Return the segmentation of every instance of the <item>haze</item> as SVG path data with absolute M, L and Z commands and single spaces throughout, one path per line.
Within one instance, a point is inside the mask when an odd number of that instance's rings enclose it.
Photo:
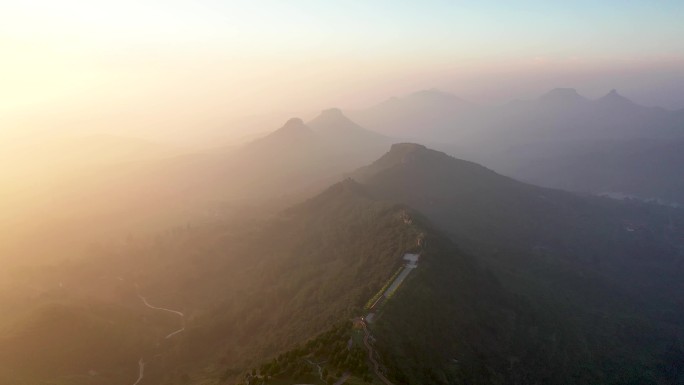
M 0 385 L 265 385 L 662 384 L 684 385 L 684 3 L 680 1 L 323 1 L 29 0 L 0 3 Z
M 4 2 L 0 7 L 0 47 L 2 51 L 0 101 L 2 136 L 20 137 L 36 131 L 44 133 L 107 133 L 167 141 L 201 143 L 220 139 L 232 143 L 254 132 L 263 132 L 289 115 L 312 114 L 326 107 L 361 108 L 393 96 L 429 88 L 439 88 L 476 102 L 501 103 L 514 98 L 532 98 L 554 87 L 573 86 L 588 96 L 599 96 L 614 87 L 641 104 L 684 108 L 684 41 L 684 5 L 678 1 L 648 1 L 560 2 L 538 1 L 507 2 L 431 1 L 418 3 L 403 1 L 355 1 L 342 3 L 307 1 L 270 2 L 214 1 L 67 1 Z

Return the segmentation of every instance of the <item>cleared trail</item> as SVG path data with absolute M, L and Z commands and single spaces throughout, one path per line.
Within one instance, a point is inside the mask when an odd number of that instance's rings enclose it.
M 351 374 L 347 372 L 345 373 L 344 373 L 342 377 L 337 380 L 333 385 L 341 385 L 345 383 L 351 376 Z
M 376 375 L 384 384 L 389 385 L 395 385 L 386 378 L 380 370 L 380 365 L 375 359 L 373 355 L 373 349 L 369 342 L 370 334 L 368 330 L 365 322 L 363 322 L 362 325 L 365 334 L 364 339 L 364 344 L 368 351 L 369 360 L 370 360 L 374 367 L 374 371 Z

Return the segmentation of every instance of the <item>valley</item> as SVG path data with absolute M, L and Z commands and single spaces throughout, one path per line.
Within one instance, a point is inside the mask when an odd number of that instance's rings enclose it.
M 512 119 L 546 116 L 548 109 L 560 109 L 547 119 L 581 111 L 602 124 L 606 106 L 636 108 L 634 120 L 663 116 L 658 137 L 640 142 L 641 128 L 616 143 L 620 122 L 603 126 L 601 143 L 586 129 L 556 143 L 535 144 L 509 133 L 500 138 L 512 152 L 475 154 L 494 168 L 449 155 L 460 150 L 443 141 L 438 145 L 446 152 L 372 132 L 347 117 L 340 109 L 326 109 L 308 122 L 294 117 L 274 131 L 240 147 L 108 166 L 104 172 L 87 171 L 87 182 L 77 188 L 66 183 L 30 211 L 47 213 L 41 222 L 24 227 L 8 224 L 3 254 L 22 255 L 4 270 L 0 300 L 8 315 L 0 321 L 0 383 L 28 379 L 34 384 L 105 385 L 122 383 L 171 385 L 404 384 L 504 384 L 667 383 L 672 378 L 684 378 L 682 339 L 684 286 L 679 278 L 684 268 L 684 213 L 677 203 L 678 183 L 664 165 L 681 164 L 668 113 L 637 108 L 616 96 L 590 102 L 571 90 L 561 88 L 536 100 L 496 110 Z M 402 108 L 406 124 L 419 124 L 426 114 L 458 120 L 474 106 L 446 94 L 430 90 L 374 109 L 373 125 L 389 124 L 382 115 Z M 588 170 L 617 178 L 587 187 Z M 539 156 L 534 169 L 512 160 L 524 153 L 525 162 Z M 612 186 L 626 192 L 624 196 L 600 196 Z M 554 171 L 566 161 L 581 172 Z M 444 136 L 452 123 L 423 135 Z M 635 198 L 647 194 L 663 203 L 666 196 L 671 206 Z M 623 169 L 631 187 L 617 182 Z M 610 158 L 609 167 L 591 165 Z M 524 175 L 524 182 L 504 175 Z M 534 136 L 541 125 L 524 134 Z
M 0 2 L 0 385 L 684 385 L 684 22 L 684 1 L 436 1 L 184 0 L 164 1 L 33 0 Z
M 142 332 L 147 345 L 122 351 L 126 357 L 114 365 L 92 364 L 94 371 L 110 379 L 144 383 L 286 383 L 314 377 L 323 384 L 378 382 L 386 384 L 489 381 L 500 375 L 511 381 L 534 379 L 554 381 L 575 372 L 579 383 L 605 378 L 620 378 L 621 372 L 610 369 L 627 362 L 643 373 L 656 373 L 653 364 L 638 361 L 636 352 L 670 362 L 666 352 L 678 326 L 677 297 L 661 295 L 663 287 L 675 288 L 683 249 L 678 233 L 684 226 L 684 216 L 679 209 L 570 194 L 519 183 L 473 163 L 462 161 L 414 143 L 396 144 L 383 156 L 317 195 L 275 215 L 252 221 L 242 216 L 173 229 L 154 238 L 140 237 L 124 244 L 99 247 L 89 259 L 32 271 L 27 280 L 64 283 L 71 302 L 97 301 L 107 308 L 128 307 L 133 319 L 123 324 Z M 652 335 L 649 343 L 635 338 L 618 359 L 608 351 L 587 368 L 588 352 L 610 344 L 610 335 L 639 329 Z M 0 340 L 0 348 L 8 349 L 21 340 Z M 44 297 L 60 285 L 50 284 L 51 289 L 36 288 Z M 648 298 L 647 303 L 633 295 L 637 291 Z M 658 280 L 651 279 L 653 269 L 659 269 Z M 93 279 L 104 275 L 118 279 Z

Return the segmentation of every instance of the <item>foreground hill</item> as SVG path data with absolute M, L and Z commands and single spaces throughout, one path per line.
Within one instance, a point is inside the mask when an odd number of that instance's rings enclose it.
M 184 312 L 185 330 L 166 339 L 156 350 L 130 349 L 126 360 L 114 357 L 104 369 L 112 380 L 124 381 L 135 375 L 136 359 L 141 356 L 147 363 L 144 380 L 162 384 L 186 383 L 230 383 L 242 377 L 246 370 L 292 349 L 297 350 L 276 362 L 297 376 L 319 383 L 315 365 L 306 362 L 336 352 L 336 364 L 323 365 L 335 380 L 338 370 L 351 370 L 355 380 L 377 382 L 361 340 L 338 326 L 367 313 L 364 307 L 404 263 L 401 258 L 406 252 L 421 253 L 419 267 L 410 275 L 370 326 L 377 339 L 376 345 L 383 371 L 392 381 L 415 383 L 435 382 L 442 383 L 487 382 L 499 376 L 540 378 L 534 374 L 537 365 L 549 364 L 554 369 L 561 365 L 538 356 L 533 349 L 550 344 L 545 339 L 562 329 L 564 337 L 573 340 L 575 331 L 558 318 L 558 313 L 543 311 L 524 299 L 507 291 L 497 279 L 410 208 L 376 199 L 367 187 L 348 179 L 333 186 L 321 194 L 265 222 L 244 220 L 182 229 L 148 240 L 132 240 L 127 246 L 102 248 L 95 258 L 39 272 L 29 278 L 62 282 L 84 300 L 95 297 L 114 308 L 127 304 L 139 303 L 138 292 L 155 304 Z M 27 366 L 43 364 L 42 376 L 57 375 L 54 368 L 43 365 L 65 341 L 48 341 Z M 84 367 L 62 363 L 60 376 L 84 376 Z M 526 361 L 507 372 L 508 361 L 511 356 L 536 356 L 538 361 Z M 341 359 L 339 345 L 351 337 L 355 340 L 350 358 Z M 140 321 L 118 320 L 119 330 L 133 330 Z M 569 356 L 581 355 L 581 348 L 571 345 L 560 349 Z M 147 324 L 169 328 L 159 315 Z M 101 337 L 89 337 L 88 342 L 108 347 Z M 111 284 L 121 288 L 109 295 Z M 307 354 L 303 347 L 319 347 Z M 115 331 L 102 336 L 119 336 Z
M 52 317 L 41 317 L 42 298 L 53 296 L 53 281 L 71 290 L 70 302 L 80 304 L 94 301 L 111 310 L 133 306 L 133 313 L 146 316 L 117 319 L 110 315 L 69 310 L 69 319 L 85 319 L 77 324 L 88 325 L 86 334 L 65 326 L 56 339 L 42 339 L 42 349 L 32 350 L 26 333 L 13 334 L 10 340 L 0 339 L 0 374 L 11 376 L 15 358 L 20 358 L 27 371 L 40 368 L 40 378 L 46 379 L 88 375 L 88 361 L 81 363 L 80 346 L 87 352 L 105 349 L 104 356 L 111 358 L 106 365 L 93 366 L 100 373 L 107 373 L 113 381 L 134 383 L 139 357 L 146 361 L 145 377 L 150 383 L 173 384 L 185 378 L 198 379 L 208 370 L 213 381 L 239 374 L 250 365 L 314 336 L 341 321 L 357 315 L 368 299 L 378 290 L 401 263 L 403 253 L 415 247 L 421 229 L 406 223 L 407 208 L 373 200 L 352 182 L 335 185 L 318 197 L 293 208 L 270 220 L 256 222 L 247 217 L 231 222 L 179 229 L 153 238 L 130 239 L 127 245 L 102 245 L 92 249 L 90 259 L 37 270 L 21 277 L 22 282 L 50 282 L 22 306 L 43 330 L 49 330 Z M 147 324 L 167 332 L 159 335 L 160 347 L 154 350 L 132 347 L 125 351 L 125 361 L 108 341 L 124 341 L 127 335 L 135 341 L 139 336 L 133 331 Z M 183 312 L 186 326 L 182 332 L 166 337 L 178 325 L 170 324 L 163 311 L 145 308 L 138 292 L 153 305 Z M 16 330 L 30 324 L 17 315 L 16 322 L 6 327 Z M 54 352 L 67 352 L 55 366 L 45 364 L 53 361 Z M 34 353 L 30 360 L 23 355 L 24 346 Z M 69 338 L 84 337 L 78 344 L 69 344 Z
M 548 360 L 544 365 L 560 365 L 550 372 L 535 374 L 552 383 L 622 382 L 627 378 L 638 378 L 641 383 L 667 378 L 669 372 L 662 370 L 672 364 L 663 360 L 674 345 L 681 346 L 677 336 L 684 328 L 680 302 L 684 297 L 684 288 L 677 277 L 682 273 L 684 216 L 681 210 L 638 204 L 628 204 L 600 198 L 582 197 L 556 190 L 545 189 L 518 182 L 473 163 L 459 160 L 415 144 L 399 144 L 370 166 L 360 169 L 355 175 L 374 196 L 406 204 L 417 209 L 445 230 L 461 245 L 492 267 L 504 286 L 553 314 L 567 317 L 554 335 L 546 336 L 555 345 L 545 358 L 534 356 L 538 363 Z M 430 323 L 439 318 L 439 312 L 432 312 L 429 319 L 417 316 L 407 318 L 404 327 L 419 327 L 421 322 Z M 443 286 L 425 278 L 424 283 L 439 293 Z M 430 298 L 406 299 L 406 308 L 411 303 L 430 303 Z M 578 351 L 562 353 L 556 349 L 570 349 L 575 342 L 583 347 Z M 533 382 L 529 373 L 515 381 L 522 383 Z M 445 306 L 438 300 L 428 307 L 441 309 Z M 563 337 L 563 324 L 574 332 Z M 519 356 L 511 355 L 513 362 L 526 361 Z M 407 353 L 419 348 L 424 336 Z M 395 327 L 388 327 L 388 334 L 397 333 Z M 433 342 L 446 337 L 442 332 Z M 562 363 L 552 361 L 562 356 Z M 540 346 L 537 354 L 547 349 Z M 405 296 L 415 296 L 407 290 Z
M 374 163 L 355 172 L 355 180 L 339 182 L 313 198 L 266 219 L 243 216 L 197 226 L 186 226 L 152 237 L 131 237 L 125 244 L 93 246 L 91 259 L 36 270 L 21 278 L 29 283 L 41 282 L 53 289 L 40 289 L 22 309 L 43 326 L 55 317 L 42 315 L 41 307 L 58 282 L 70 290 L 70 304 L 98 303 L 98 309 L 123 309 L 145 317 L 118 317 L 113 328 L 106 326 L 119 311 L 85 311 L 78 306 L 68 318 L 92 327 L 87 342 L 110 347 L 112 357 L 98 372 L 109 373 L 111 381 L 134 382 L 140 356 L 146 364 L 143 380 L 158 384 L 277 383 L 330 384 L 346 376 L 350 383 L 388 381 L 394 384 L 540 383 L 557 384 L 613 383 L 679 383 L 684 372 L 681 342 L 684 288 L 681 284 L 684 217 L 680 210 L 581 196 L 520 183 L 473 163 L 459 160 L 415 144 L 397 144 Z M 48 339 L 23 370 L 40 365 L 42 379 L 85 376 L 85 366 L 68 359 L 55 367 L 47 364 L 66 341 Z M 2 376 L 12 376 L 14 352 L 21 352 L 21 324 L 9 324 L 11 344 L 0 345 Z M 150 330 L 160 344 L 122 349 L 128 359 L 117 358 L 125 330 Z M 421 255 L 417 265 L 377 308 L 373 305 L 397 275 L 407 252 Z M 64 328 L 67 340 L 75 331 Z

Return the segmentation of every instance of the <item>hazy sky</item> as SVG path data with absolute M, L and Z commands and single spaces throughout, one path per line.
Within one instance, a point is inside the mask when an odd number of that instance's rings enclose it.
M 250 115 L 283 116 L 294 113 L 309 113 L 327 107 L 359 108 L 389 97 L 427 88 L 439 88 L 479 102 L 501 102 L 515 97 L 530 98 L 557 86 L 574 87 L 587 96 L 597 96 L 616 88 L 639 103 L 684 109 L 684 1 L 550 1 L 436 1 L 361 0 L 357 1 L 290 0 L 276 1 L 72 0 L 0 1 L 0 133 L 14 136 L 39 131 L 109 132 L 157 138 L 165 135 L 179 137 L 208 129 L 221 129 L 241 135 L 236 119 Z

